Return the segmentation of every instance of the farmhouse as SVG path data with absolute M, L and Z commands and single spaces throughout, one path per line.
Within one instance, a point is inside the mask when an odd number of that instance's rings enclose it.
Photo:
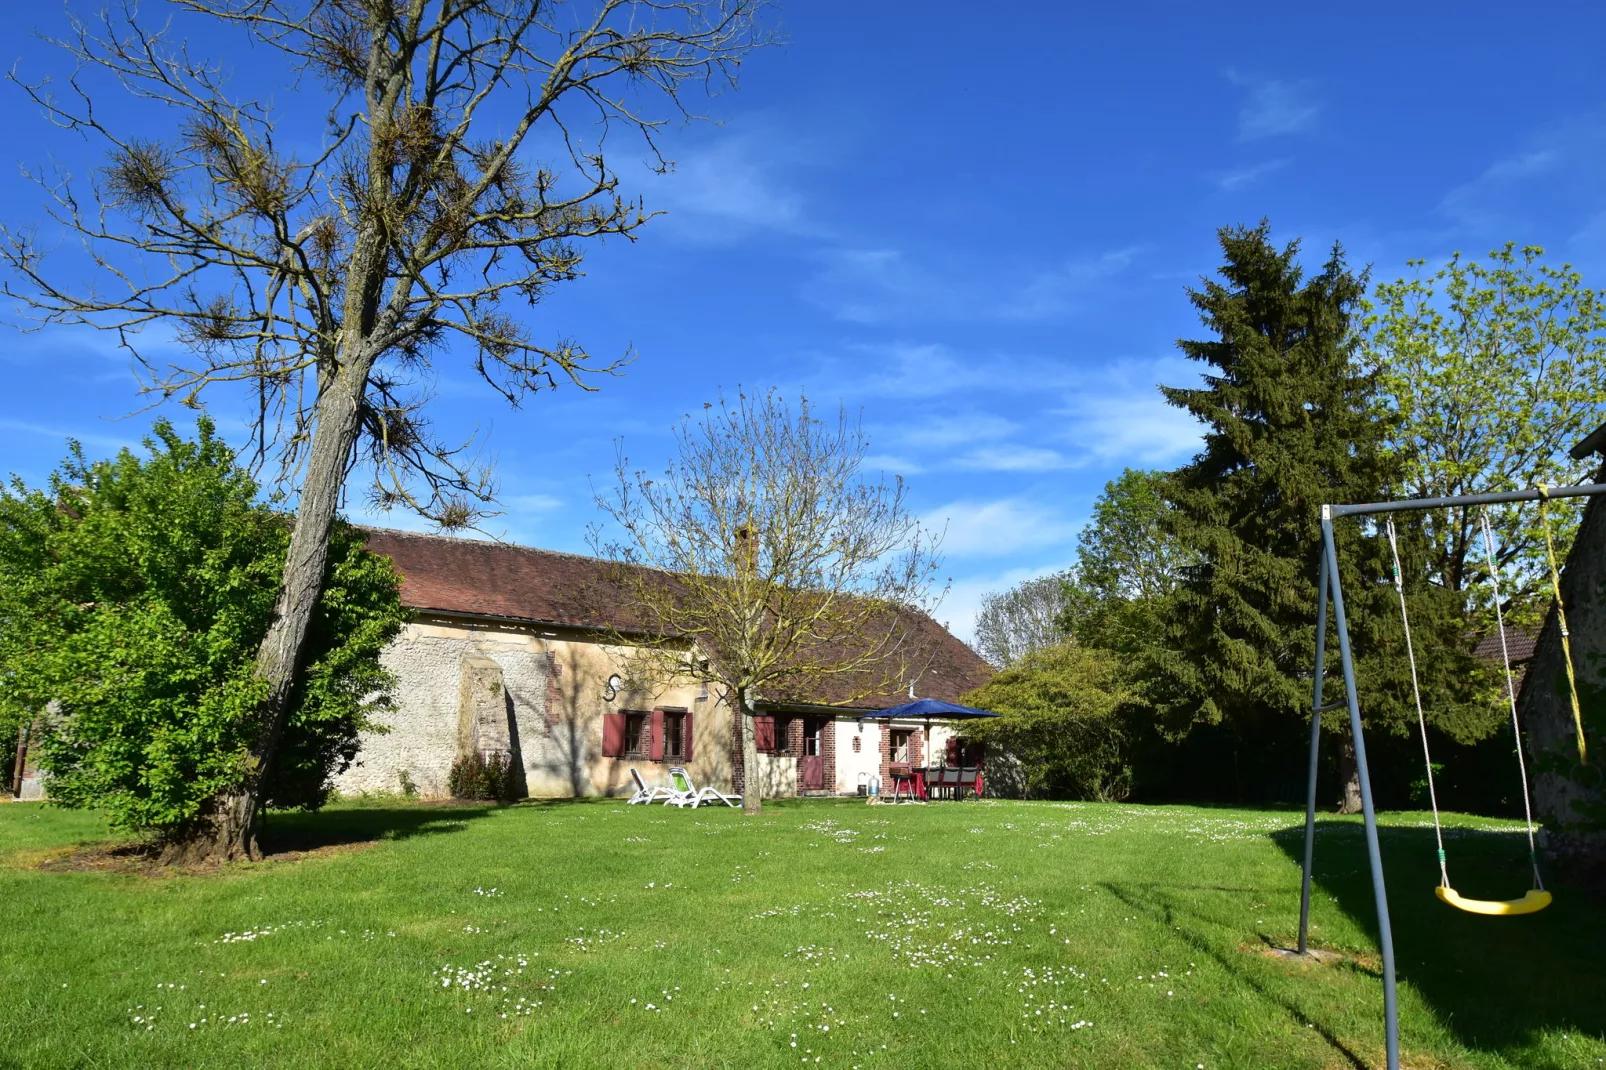
M 686 765 L 698 782 L 738 791 L 743 775 L 734 710 L 716 688 L 675 681 L 625 680 L 630 634 L 641 634 L 604 561 L 588 557 L 495 543 L 367 528 L 369 549 L 391 558 L 403 579 L 402 597 L 414 616 L 383 657 L 397 677 L 396 709 L 383 717 L 390 731 L 366 737 L 356 762 L 335 780 L 341 792 L 396 791 L 410 785 L 429 796 L 446 795 L 449 770 L 458 756 L 474 751 L 507 753 L 532 797 L 627 794 L 633 766 L 652 782 L 663 782 L 668 765 Z M 905 641 L 912 670 L 903 690 L 860 698 L 852 680 L 839 680 L 811 694 L 758 696 L 758 779 L 764 795 L 853 794 L 897 760 L 920 764 L 930 752 L 957 762 L 959 742 L 938 724 L 927 741 L 924 723 L 863 722 L 856 715 L 907 701 L 910 694 L 952 701 L 985 681 L 992 671 L 982 659 L 927 615 L 908 614 Z

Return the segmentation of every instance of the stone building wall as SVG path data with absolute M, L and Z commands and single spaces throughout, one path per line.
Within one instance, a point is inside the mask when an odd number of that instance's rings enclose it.
M 497 725 L 481 706 L 475 713 L 477 749 L 509 751 L 521 764 L 528 793 L 538 798 L 628 794 L 634 787 L 629 768 L 637 766 L 649 783 L 668 784 L 667 763 L 602 757 L 601 725 L 605 711 L 681 706 L 693 714 L 693 758 L 689 769 L 696 781 L 730 791 L 730 720 L 721 702 L 698 687 L 677 686 L 622 692 L 609 701 L 603 695 L 609 676 L 621 672 L 629 651 L 610 647 L 581 632 L 551 632 L 506 625 L 441 619 L 410 623 L 381 657 L 387 667 L 397 674 L 396 709 L 379 717 L 391 731 L 366 737 L 355 764 L 334 782 L 342 793 L 402 791 L 402 774 L 426 797 L 445 796 L 450 767 L 464 745 L 461 709 L 465 667 L 490 679 L 483 666 L 486 659 L 500 670 L 504 719 Z

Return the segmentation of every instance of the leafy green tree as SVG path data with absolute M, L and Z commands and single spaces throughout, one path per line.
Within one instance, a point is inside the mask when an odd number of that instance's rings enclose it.
M 989 762 L 989 777 L 996 781 L 1019 777 L 1018 788 L 1026 795 L 1111 800 L 1123 799 L 1131 787 L 1131 771 L 1124 758 L 1124 711 L 1134 696 L 1119 658 L 1111 652 L 1066 642 L 1031 651 L 978 689 L 967 694 L 962 701 L 1003 714 L 999 718 L 967 724 L 964 737 L 985 742 L 1003 757 Z
M 1165 607 L 1184 569 L 1196 556 L 1168 531 L 1165 515 L 1171 507 L 1165 496 L 1167 473 L 1127 469 L 1115 480 L 1108 482 L 1094 505 L 1092 518 L 1080 536 L 1076 576 L 1079 597 L 1068 599 L 1068 614 L 1063 624 L 1085 642 L 1133 653 L 1152 644 L 1163 629 Z
M 1508 244 L 1491 252 L 1487 263 L 1463 261 L 1459 252 L 1431 276 L 1422 274 L 1424 260 L 1411 261 L 1415 276 L 1377 284 L 1367 307 L 1366 357 L 1379 370 L 1385 405 L 1398 417 L 1389 441 L 1402 457 L 1401 485 L 1406 496 L 1444 496 L 1578 482 L 1590 477 L 1592 460 L 1573 460 L 1567 450 L 1600 422 L 1606 399 L 1606 292 L 1589 289 L 1575 268 L 1544 263 L 1542 247 Z M 1517 621 L 1535 627 L 1545 604 L 1544 541 L 1534 507 L 1517 504 L 1490 508 L 1501 566 L 1511 566 L 1507 587 Z M 1435 582 L 1452 590 L 1471 590 L 1484 602 L 1487 591 L 1477 511 L 1470 509 L 1434 511 L 1423 517 Z M 1579 499 L 1551 504 L 1553 531 L 1569 544 L 1582 506 Z
M 1277 249 L 1265 221 L 1255 227 L 1224 228 L 1219 234 L 1225 260 L 1218 279 L 1189 294 L 1213 338 L 1178 342 L 1184 353 L 1207 367 L 1202 387 L 1161 387 L 1167 401 L 1190 412 L 1207 426 L 1204 450 L 1166 482 L 1172 509 L 1162 514 L 1171 537 L 1197 555 L 1169 601 L 1163 663 L 1172 689 L 1172 713 L 1226 726 L 1240 739 L 1308 716 L 1320 547 L 1319 506 L 1324 503 L 1377 500 L 1399 480 L 1399 458 L 1388 450 L 1390 421 L 1378 418 L 1378 376 L 1357 361 L 1356 315 L 1366 280 L 1351 271 L 1337 245 L 1319 272 L 1307 279 L 1298 262 L 1299 242 Z M 1338 546 L 1363 709 L 1371 720 L 1398 731 L 1413 717 L 1385 544 L 1357 523 L 1340 524 Z M 1402 517 L 1417 648 L 1431 694 L 1442 695 L 1466 662 L 1458 605 L 1421 581 L 1419 527 L 1409 514 Z M 1348 733 L 1343 736 L 1347 785 L 1345 809 L 1359 805 Z M 1329 684 L 1328 696 L 1341 697 L 1342 685 Z
M 289 520 L 259 501 L 257 486 L 203 417 L 196 442 L 185 441 L 165 420 L 157 424 L 144 459 L 125 449 L 113 460 L 88 462 L 77 444 L 46 490 L 28 488 L 18 479 L 0 493 L 0 702 L 14 720 L 58 701 L 61 715 L 45 726 L 41 757 L 50 795 L 59 805 L 103 808 L 117 827 L 155 833 L 174 860 L 186 857 L 189 827 L 205 818 L 216 794 L 240 778 L 257 731 L 264 683 L 254 671 L 257 648 L 269 626 L 291 535 Z M 326 801 L 330 776 L 354 760 L 360 731 L 375 729 L 374 714 L 387 706 L 390 676 L 379 663 L 379 653 L 404 623 L 397 576 L 387 560 L 366 552 L 359 532 L 338 523 L 332 536 L 322 591 L 311 620 L 308 648 L 271 766 L 261 772 L 267 805 L 314 808 Z

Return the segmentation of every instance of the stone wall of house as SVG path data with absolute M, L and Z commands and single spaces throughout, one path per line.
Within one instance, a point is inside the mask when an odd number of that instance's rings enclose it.
M 649 687 L 604 697 L 609 676 L 623 671 L 630 651 L 608 646 L 581 632 L 556 632 L 442 619 L 414 621 L 387 649 L 382 660 L 397 676 L 396 709 L 379 717 L 391 731 L 366 736 L 355 764 L 334 782 L 342 793 L 402 791 L 404 777 L 426 797 L 445 796 L 450 766 L 465 747 L 508 752 L 522 768 L 527 793 L 538 798 L 630 794 L 632 764 L 649 783 L 668 784 L 667 763 L 602 757 L 602 719 L 605 712 L 680 706 L 693 714 L 693 758 L 689 769 L 698 784 L 731 790 L 729 715 L 718 699 L 693 686 Z M 500 676 L 502 718 L 482 693 Z

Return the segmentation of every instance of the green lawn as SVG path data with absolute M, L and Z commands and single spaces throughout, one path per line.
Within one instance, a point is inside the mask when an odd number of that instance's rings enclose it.
M 26 1067 L 866 1067 L 1333 1068 L 1381 1065 L 1381 997 L 1360 823 L 1334 818 L 1322 823 L 1314 913 L 1316 943 L 1346 954 L 1337 964 L 1304 967 L 1261 954 L 1294 938 L 1301 814 L 1278 811 L 1005 802 L 869 807 L 853 801 L 790 801 L 753 820 L 725 808 L 688 811 L 597 801 L 490 808 L 348 803 L 318 816 L 273 815 L 269 832 L 280 844 L 328 851 L 189 877 L 38 869 L 39 860 L 105 834 L 95 818 L 24 804 L 0 805 L 0 1065 Z M 1606 929 L 1597 900 L 1563 884 L 1553 909 L 1527 918 L 1463 916 L 1436 901 L 1431 831 L 1421 814 L 1388 815 L 1383 833 L 1399 949 L 1403 1045 L 1407 1067 L 1594 1067 L 1606 1060 Z M 1458 818 L 1449 843 L 1452 874 L 1466 894 L 1514 896 L 1524 889 L 1522 840 L 1511 824 Z

